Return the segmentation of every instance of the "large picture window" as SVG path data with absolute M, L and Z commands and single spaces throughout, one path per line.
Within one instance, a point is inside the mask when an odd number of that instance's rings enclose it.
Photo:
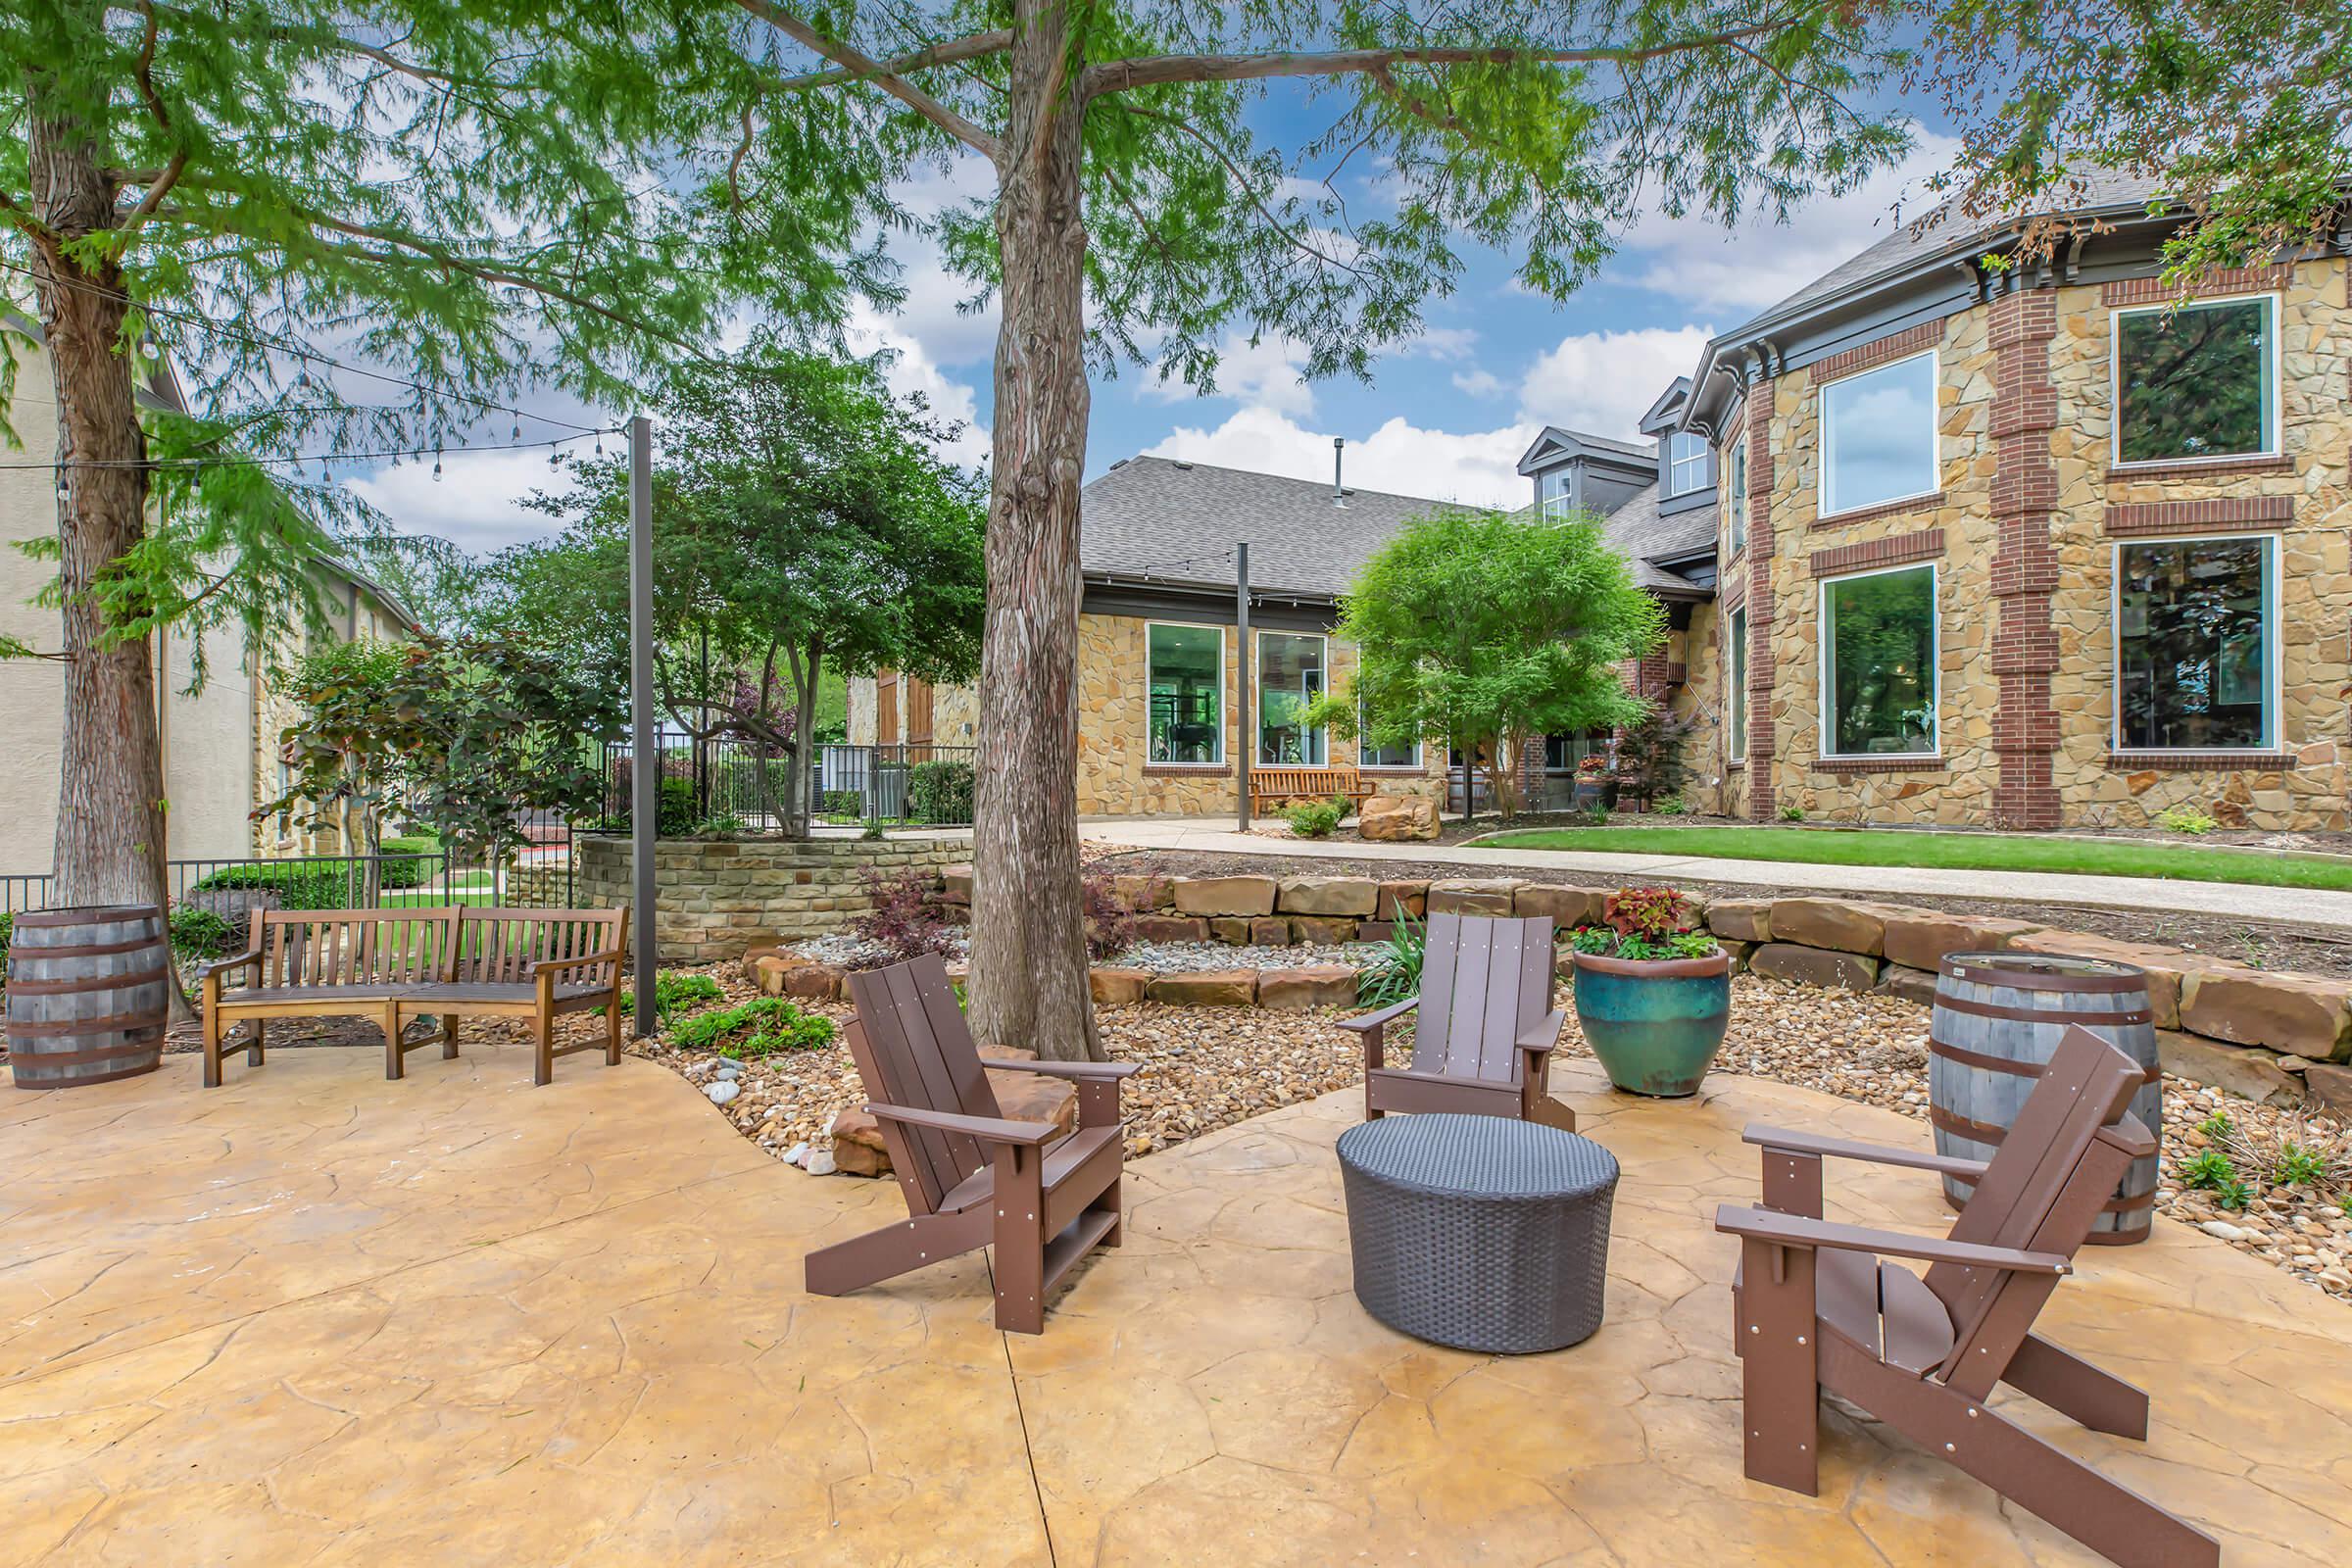
M 1937 754 L 1936 588 L 1934 566 L 1920 565 L 1825 581 L 1821 590 L 1821 657 L 1823 673 L 1825 755 L 1835 757 L 1932 756 Z
M 1223 633 L 1219 627 L 1153 623 L 1147 626 L 1148 654 L 1149 761 L 1156 763 L 1217 764 L 1223 760 Z
M 2266 297 L 2120 311 L 2116 315 L 2117 461 L 2128 464 L 2273 454 L 2278 452 L 2277 297 Z
M 2269 535 L 2121 543 L 2117 547 L 2116 626 L 2119 750 L 2271 750 L 2279 744 L 2277 723 L 2277 540 Z
M 1822 450 L 1821 512 L 1826 515 L 1935 493 L 1940 486 L 1936 417 L 1936 355 L 1932 351 L 1827 384 L 1821 392 Z
M 1257 637 L 1258 764 L 1327 766 L 1325 730 L 1306 724 L 1306 708 L 1324 694 L 1325 643 L 1320 635 L 1262 632 Z
M 1733 762 L 1744 761 L 1747 742 L 1747 615 L 1743 605 L 1733 610 L 1728 618 L 1728 643 L 1725 662 L 1726 696 L 1727 757 Z
M 1669 495 L 1683 495 L 1702 489 L 1708 484 L 1710 449 L 1702 437 L 1685 432 L 1673 432 L 1669 438 Z

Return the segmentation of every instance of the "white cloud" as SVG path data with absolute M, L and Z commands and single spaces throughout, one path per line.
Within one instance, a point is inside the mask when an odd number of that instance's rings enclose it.
M 570 488 L 566 471 L 550 466 L 546 450 L 473 451 L 455 449 L 443 454 L 441 479 L 432 478 L 433 460 L 412 461 L 342 480 L 343 487 L 383 512 L 401 531 L 435 535 L 479 556 L 560 531 L 560 521 L 546 514 L 524 510 L 519 502 L 536 488 L 560 492 Z M 564 449 L 577 455 L 593 451 L 593 441 L 582 440 Z M 619 438 L 607 437 L 609 453 Z
M 1284 334 L 1269 334 L 1253 344 L 1243 334 L 1228 333 L 1216 352 L 1214 396 L 1287 415 L 1310 415 L 1315 407 L 1315 392 L 1301 376 L 1308 355 L 1303 345 Z M 1137 396 L 1164 403 L 1180 402 L 1198 396 L 1198 389 L 1178 378 L 1148 374 L 1137 381 Z
M 1457 390 L 1469 396 L 1484 399 L 1499 396 L 1508 390 L 1507 383 L 1489 369 L 1480 368 L 1466 371 L 1454 371 L 1450 377 L 1451 383 Z
M 974 467 L 985 465 L 990 453 L 990 433 L 978 416 L 977 393 L 971 383 L 950 376 L 933 358 L 924 339 L 905 331 L 897 318 L 882 316 L 867 306 L 855 310 L 844 333 L 853 352 L 864 357 L 886 348 L 895 355 L 884 370 L 884 379 L 899 395 L 923 394 L 935 417 L 958 423 L 963 427 L 957 439 L 944 448 L 942 455 L 953 462 Z
M 1730 231 L 1698 215 L 1675 219 L 1650 214 L 1638 222 L 1622 243 L 1622 256 L 1640 269 L 1629 279 L 1639 286 L 1674 296 L 1695 309 L 1754 311 L 1787 297 L 1834 267 L 1897 230 L 1898 223 L 1920 220 L 1937 204 L 1926 178 L 1953 165 L 1960 145 L 1954 137 L 1922 131 L 1909 156 L 1845 196 L 1816 200 L 1793 212 L 1786 225 L 1758 217 Z
M 1352 487 L 1442 500 L 1504 507 L 1519 507 L 1529 500 L 1529 482 L 1514 471 L 1517 459 L 1533 441 L 1538 426 L 1522 423 L 1483 432 L 1454 433 L 1418 427 L 1402 417 L 1393 417 L 1365 436 L 1350 435 L 1345 458 L 1346 482 Z M 1280 411 L 1254 406 L 1237 412 L 1214 429 L 1178 427 L 1146 454 L 1318 481 L 1330 478 L 1333 435 L 1341 432 L 1310 430 Z
M 1540 356 L 1524 374 L 1519 390 L 1522 418 L 1620 439 L 1639 440 L 1638 419 L 1677 376 L 1691 372 L 1713 331 L 1709 326 L 1576 334 L 1563 338 L 1555 348 Z

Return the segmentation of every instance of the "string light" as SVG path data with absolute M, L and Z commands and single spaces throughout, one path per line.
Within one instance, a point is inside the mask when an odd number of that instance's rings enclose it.
M 333 452 L 274 455 L 243 454 L 231 457 L 109 460 L 83 459 L 0 463 L 0 471 L 48 469 L 56 472 L 61 496 L 71 487 L 71 469 L 130 468 L 178 471 L 210 467 L 290 466 L 297 469 L 311 463 L 340 462 L 351 463 L 387 462 L 396 466 L 403 458 L 441 457 L 438 446 L 409 449 L 359 449 Z M 476 449 L 482 452 L 551 449 L 551 466 L 560 462 L 562 446 L 602 434 L 621 435 L 624 431 L 615 427 L 604 430 Z

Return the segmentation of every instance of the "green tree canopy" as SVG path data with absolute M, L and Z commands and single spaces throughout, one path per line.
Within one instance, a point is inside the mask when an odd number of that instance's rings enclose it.
M 1492 800 L 1506 800 L 1504 740 L 1633 724 L 1643 716 L 1647 706 L 1625 690 L 1617 665 L 1651 651 L 1662 634 L 1664 611 L 1633 581 L 1630 567 L 1590 515 L 1537 523 L 1506 514 L 1447 510 L 1408 524 L 1368 561 L 1344 601 L 1337 635 L 1356 645 L 1360 661 L 1349 687 L 1319 704 L 1316 719 L 1348 735 L 1359 727 L 1378 745 L 1431 744 L 1486 760 Z

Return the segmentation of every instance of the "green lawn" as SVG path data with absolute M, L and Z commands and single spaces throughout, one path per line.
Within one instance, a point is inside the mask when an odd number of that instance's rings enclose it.
M 1616 826 L 1601 828 L 1543 829 L 1503 832 L 1469 841 L 1472 847 L 1662 855 L 1798 863 L 2055 872 L 2253 884 L 2308 889 L 2352 890 L 2352 860 L 2285 856 L 2155 841 L 2104 841 L 2014 835 L 1898 831 L 1840 831 L 1766 826 L 1717 828 Z

